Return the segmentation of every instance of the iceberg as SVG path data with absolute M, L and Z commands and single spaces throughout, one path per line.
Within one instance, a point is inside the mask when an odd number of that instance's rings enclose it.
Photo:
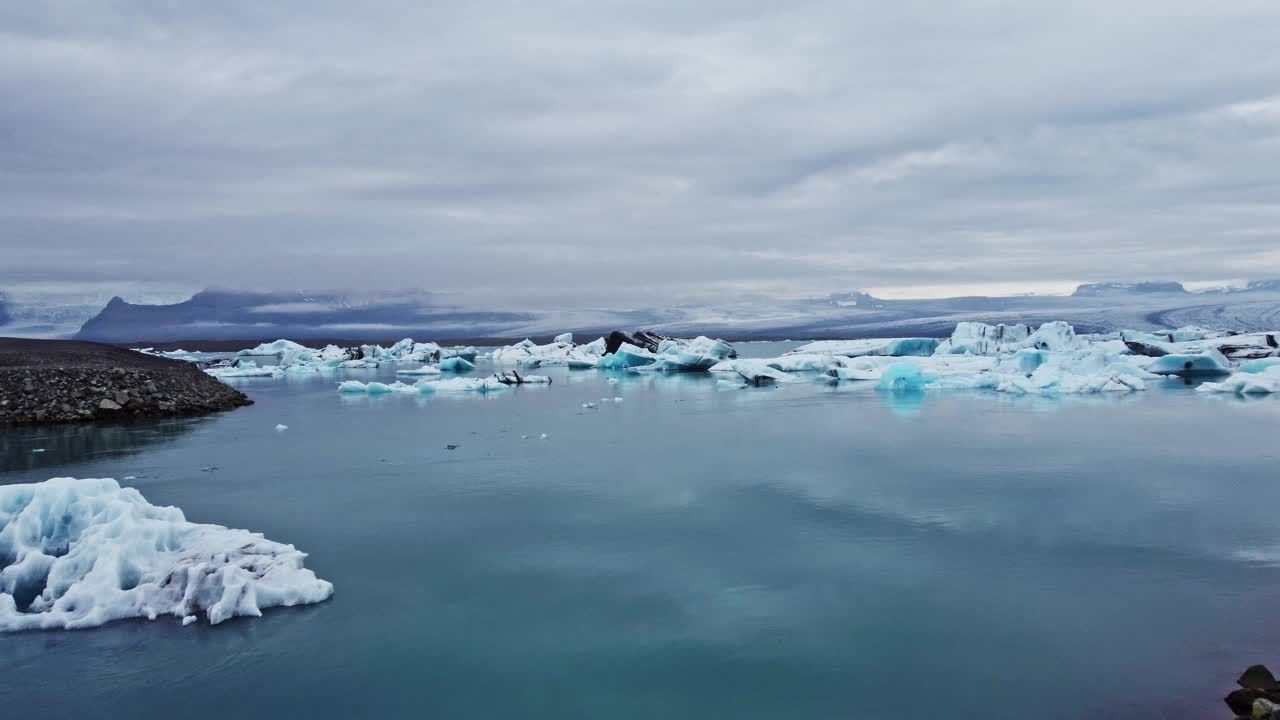
M 418 368 L 397 369 L 396 373 L 400 375 L 415 376 L 440 375 L 442 372 L 440 368 L 430 365 L 424 365 Z
M 1197 388 L 1197 392 L 1214 393 L 1262 394 L 1280 393 L 1280 365 L 1273 365 L 1260 371 L 1252 372 L 1238 372 L 1221 382 L 1203 382 Z
M 645 349 L 624 342 L 615 352 L 604 356 L 599 360 L 597 367 L 604 369 L 624 369 L 648 365 L 654 362 L 655 354 Z
M 994 355 L 1019 349 L 1031 334 L 1029 327 L 1024 324 L 1005 325 L 1001 324 L 994 326 L 978 322 L 959 322 L 950 337 L 942 341 L 935 350 L 935 355 L 945 355 L 949 354 Z
M 1231 362 L 1215 348 L 1210 348 L 1198 353 L 1175 354 L 1168 354 L 1154 359 L 1145 368 L 1148 372 L 1159 375 L 1170 375 L 1187 376 L 1207 374 L 1229 374 L 1232 370 Z
M 717 363 L 736 354 L 733 350 L 732 346 L 722 340 L 714 340 L 701 335 L 691 340 L 667 339 L 660 343 L 653 362 L 644 368 L 659 371 L 690 372 L 707 371 Z
M 228 379 L 254 377 L 282 377 L 285 372 L 283 368 L 276 366 L 259 367 L 253 360 L 239 360 L 234 365 L 210 367 L 204 369 L 205 373 L 220 379 Z
M 469 392 L 484 393 L 506 389 L 509 384 L 501 382 L 496 375 L 484 378 L 470 378 L 456 377 L 443 380 L 429 381 L 421 381 L 415 386 L 421 393 L 436 392 Z
M 213 625 L 238 616 L 260 617 L 264 608 L 319 603 L 333 595 L 333 586 L 304 567 L 305 552 L 248 531 L 188 522 L 179 508 L 153 506 L 134 488 L 122 488 L 114 479 L 78 479 L 63 477 L 37 483 L 0 486 L 0 631 L 91 628 L 116 620 L 170 615 L 189 624 L 202 614 Z
M 310 352 L 310 349 L 296 342 L 284 339 L 279 339 L 269 343 L 263 343 L 250 349 L 241 350 L 236 353 L 239 356 L 271 356 L 280 357 L 287 352 Z
M 566 366 L 572 369 L 584 369 L 597 367 L 597 363 L 605 348 L 605 339 L 601 338 L 583 345 L 574 345 L 572 333 L 564 333 L 557 336 L 553 342 L 545 345 L 538 345 L 527 339 L 514 345 L 497 349 L 489 355 L 494 364 L 513 364 L 529 368 L 559 366 Z
M 377 382 L 364 383 L 357 381 L 344 381 L 338 385 L 338 392 L 343 393 L 364 393 L 370 395 L 375 395 L 397 393 L 418 393 L 422 384 L 409 385 L 398 381 L 388 384 Z
M 440 371 L 460 373 L 475 369 L 475 365 L 468 361 L 460 357 L 454 356 L 440 361 L 438 367 Z

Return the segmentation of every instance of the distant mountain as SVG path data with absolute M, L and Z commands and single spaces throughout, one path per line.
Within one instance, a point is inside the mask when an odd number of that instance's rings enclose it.
M 76 338 L 123 343 L 161 343 L 238 340 L 254 342 L 279 338 L 366 341 L 384 341 L 410 336 L 419 339 L 452 339 L 545 337 L 566 330 L 582 333 L 603 333 L 616 328 L 648 328 L 679 335 L 711 334 L 732 339 L 945 336 L 961 321 L 1041 323 L 1061 319 L 1073 323 L 1080 332 L 1103 332 L 1124 329 L 1148 330 L 1194 324 L 1241 331 L 1280 328 L 1280 281 L 1261 281 L 1233 291 L 1189 292 L 1180 283 L 1104 283 L 1084 285 L 1068 296 L 963 297 L 919 300 L 887 300 L 857 291 L 799 300 L 765 299 L 718 304 L 685 305 L 626 310 L 596 309 L 503 311 L 470 309 L 442 304 L 432 293 L 357 295 L 338 293 L 275 293 L 203 291 L 178 304 L 133 304 L 116 297 L 77 332 Z
M 530 320 L 526 313 L 475 311 L 435 305 L 428 293 L 358 296 L 333 293 L 261 293 L 206 290 L 180 303 L 159 305 L 131 304 L 116 296 L 95 316 L 84 323 L 75 338 L 111 342 L 247 339 L 300 338 L 384 339 L 417 333 L 441 337 L 493 333 Z
M 1180 282 L 1147 282 L 1125 283 L 1111 282 L 1109 283 L 1090 283 L 1080 285 L 1072 295 L 1079 297 L 1090 297 L 1111 296 L 1133 294 L 1188 294 L 1185 288 Z

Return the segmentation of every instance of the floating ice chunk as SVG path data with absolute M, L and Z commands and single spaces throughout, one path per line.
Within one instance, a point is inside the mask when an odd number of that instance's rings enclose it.
M 376 395 L 396 393 L 402 393 L 406 394 L 420 392 L 420 385 L 408 385 L 398 381 L 388 384 L 377 382 L 364 383 L 357 381 L 344 381 L 338 385 L 338 392 L 343 393 L 364 393 L 370 395 Z
M 277 424 L 274 429 L 278 432 L 288 430 L 288 426 L 283 424 Z
M 438 366 L 439 370 L 447 372 L 463 372 L 475 369 L 475 365 L 460 357 L 452 357 L 441 360 Z
M 458 392 L 469 392 L 484 393 L 506 389 L 509 385 L 500 381 L 498 377 L 493 376 L 482 378 L 470 378 L 456 377 L 443 380 L 430 381 L 426 380 L 421 381 L 414 386 L 422 393 L 435 392 L 449 393 Z
M 597 408 L 597 404 L 593 402 L 584 402 L 581 406 L 585 409 L 593 409 Z
M 885 339 L 869 339 L 818 341 L 801 345 L 787 354 L 806 354 L 829 355 L 848 357 L 875 356 L 931 356 L 942 341 L 936 338 L 889 338 Z
M 413 376 L 432 376 L 441 374 L 441 369 L 431 365 L 424 365 L 418 368 L 408 369 L 397 369 L 396 373 L 400 375 Z
M 367 359 L 353 359 L 340 362 L 337 367 L 341 369 L 372 369 L 378 367 L 378 362 Z
M 262 609 L 320 602 L 332 596 L 333 586 L 304 567 L 304 553 L 251 532 L 188 522 L 179 508 L 151 506 L 135 488 L 121 488 L 113 479 L 56 478 L 39 483 L 0 486 L 0 631 L 89 628 L 115 620 L 171 615 L 184 620 L 204 612 L 212 625 L 237 616 L 260 616 Z
M 565 344 L 572 345 L 574 341 L 574 337 L 573 333 L 563 333 L 554 337 L 554 342 L 559 343 Z
M 263 343 L 250 349 L 238 351 L 236 355 L 243 356 L 274 356 L 279 357 L 288 352 L 310 352 L 310 349 L 296 342 L 284 339 L 279 339 L 269 343 Z
M 541 433 L 540 438 L 541 440 L 545 440 L 549 439 L 549 435 L 545 433 Z
M 1262 370 L 1253 372 L 1239 372 L 1220 382 L 1204 382 L 1197 387 L 1197 391 L 1209 393 L 1263 394 L 1280 393 L 1280 365 L 1272 365 Z
M 252 361 L 242 361 L 239 366 L 231 367 L 211 367 L 203 369 L 205 373 L 220 379 L 226 379 L 256 377 L 280 377 L 284 375 L 284 370 L 277 366 L 259 367 Z
M 1200 353 L 1190 354 L 1171 354 L 1156 358 L 1149 363 L 1145 369 L 1149 372 L 1159 375 L 1178 375 L 1182 376 L 1206 374 L 1223 374 L 1230 373 L 1232 369 L 1231 364 L 1223 354 L 1216 349 L 1210 348 Z

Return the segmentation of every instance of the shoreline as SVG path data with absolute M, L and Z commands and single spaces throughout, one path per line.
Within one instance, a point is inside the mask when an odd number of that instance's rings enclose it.
M 110 345 L 78 341 L 0 338 L 0 427 L 189 416 L 229 410 L 252 404 L 252 399 L 187 362 L 151 356 Z

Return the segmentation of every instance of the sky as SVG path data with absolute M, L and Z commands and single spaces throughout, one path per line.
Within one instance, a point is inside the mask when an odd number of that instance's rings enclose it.
M 0 290 L 74 289 L 139 297 L 177 295 L 206 286 L 263 289 L 428 289 L 484 304 L 641 304 L 759 294 L 796 297 L 863 288 L 889 296 L 1066 291 L 1074 282 L 1161 279 L 1212 282 L 1280 276 L 1280 2 L 1182 0 L 779 2 L 775 0 L 466 2 L 129 2 L 4 2 L 0 12 Z

